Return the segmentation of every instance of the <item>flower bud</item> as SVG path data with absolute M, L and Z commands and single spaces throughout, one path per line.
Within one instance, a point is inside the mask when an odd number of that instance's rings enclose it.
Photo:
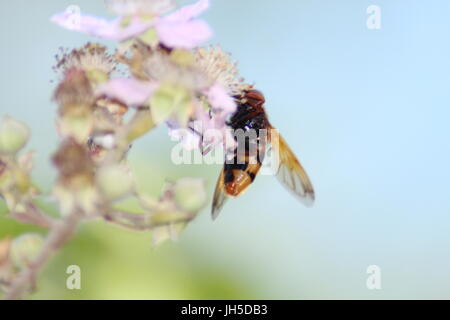
M 176 116 L 178 110 L 185 110 L 190 104 L 191 100 L 191 96 L 189 91 L 185 88 L 173 85 L 170 83 L 165 83 L 154 93 L 150 100 L 152 117 L 155 122 L 158 123 L 165 121 L 175 114 Z
M 58 119 L 58 129 L 60 134 L 64 137 L 70 137 L 74 139 L 79 143 L 83 143 L 88 140 L 89 137 L 94 125 L 94 118 L 92 114 L 88 114 L 86 115 L 66 115 Z
M 28 127 L 23 123 L 6 115 L 0 123 L 0 153 L 13 154 L 17 153 L 19 151 L 24 147 L 28 140 L 30 135 L 30 131 Z
M 200 179 L 190 178 L 184 178 L 177 181 L 173 187 L 175 201 L 178 207 L 189 212 L 198 212 L 205 205 L 207 200 L 207 196 L 205 188 L 205 184 L 204 180 Z
M 128 168 L 122 165 L 109 165 L 100 168 L 97 173 L 97 182 L 99 187 L 102 192 L 108 199 L 112 200 L 117 199 L 126 195 L 132 192 L 134 186 L 134 182 L 131 173 Z
M 19 236 L 12 241 L 11 250 L 11 257 L 13 262 L 15 266 L 19 268 L 23 268 L 29 265 L 35 259 L 42 247 L 44 241 L 42 236 L 38 234 L 34 233 L 30 233 Z

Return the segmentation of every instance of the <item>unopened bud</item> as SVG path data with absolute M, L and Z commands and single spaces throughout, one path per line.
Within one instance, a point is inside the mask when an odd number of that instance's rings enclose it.
M 128 168 L 122 165 L 108 165 L 99 169 L 97 175 L 97 182 L 100 189 L 105 196 L 110 200 L 117 199 L 126 195 L 132 192 L 134 185 L 133 178 Z
M 204 180 L 200 179 L 190 178 L 184 178 L 177 181 L 174 186 L 173 189 L 176 204 L 180 208 L 189 212 L 196 212 L 203 208 L 207 200 L 207 196 L 205 188 L 205 184 Z
M 33 233 L 30 233 L 19 236 L 12 241 L 11 250 L 11 257 L 13 262 L 15 266 L 19 268 L 23 268 L 31 264 L 36 257 L 41 249 L 44 241 L 42 236 L 38 234 Z
M 70 137 L 74 139 L 81 144 L 88 140 L 90 134 L 94 125 L 94 117 L 90 114 L 88 115 L 67 115 L 59 119 L 58 126 L 59 131 L 62 136 L 66 137 Z
M 23 123 L 8 116 L 5 116 L 0 123 L 0 153 L 13 154 L 17 153 L 19 151 L 24 147 L 28 140 L 30 135 L 30 131 L 28 127 Z

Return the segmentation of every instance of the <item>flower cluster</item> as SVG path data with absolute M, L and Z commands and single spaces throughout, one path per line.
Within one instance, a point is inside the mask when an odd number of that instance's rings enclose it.
M 231 149 L 235 146 L 226 125 L 226 120 L 237 108 L 233 97 L 240 95 L 247 87 L 239 76 L 236 64 L 231 60 L 230 55 L 217 46 L 199 47 L 213 35 L 207 24 L 198 17 L 209 7 L 209 0 L 201 0 L 173 11 L 174 2 L 166 0 L 108 0 L 106 6 L 119 17 L 111 21 L 79 13 L 78 22 L 74 23 L 74 13 L 65 12 L 52 16 L 52 21 L 68 29 L 86 33 L 95 37 L 119 41 L 116 57 L 118 62 L 128 67 L 129 74 L 124 77 L 116 77 L 103 82 L 95 90 L 96 97 L 113 100 L 127 107 L 142 108 L 148 107 L 155 125 L 165 121 L 169 128 L 169 134 L 176 139 L 182 139 L 188 149 L 199 147 L 206 152 L 227 141 L 226 149 Z M 212 129 L 222 133 L 205 140 L 203 133 Z M 100 65 L 110 70 L 106 63 L 110 59 L 101 59 Z M 81 59 L 76 59 L 69 66 L 79 63 Z M 193 127 L 201 127 L 200 133 Z M 200 126 L 194 123 L 202 122 Z
M 119 16 L 112 20 L 108 20 L 88 15 L 82 15 L 78 12 L 65 12 L 54 15 L 51 20 L 65 28 L 75 31 L 83 32 L 93 36 L 122 42 L 128 40 L 138 38 L 154 41 L 158 41 L 168 47 L 176 47 L 180 48 L 191 49 L 210 39 L 212 33 L 207 23 L 197 17 L 210 6 L 208 0 L 201 0 L 194 5 L 190 5 L 173 12 L 167 13 L 176 6 L 172 0 L 156 0 L 152 1 L 140 0 L 111 0 L 106 2 L 109 9 Z
M 0 125 L 0 195 L 5 201 L 11 218 L 48 229 L 46 238 L 36 234 L 26 234 L 13 239 L 0 239 L 0 289 L 5 289 L 7 298 L 20 298 L 33 287 L 36 276 L 44 264 L 75 232 L 80 222 L 93 218 L 101 218 L 111 223 L 135 230 L 152 230 L 155 245 L 175 237 L 193 219 L 206 203 L 205 183 L 202 179 L 186 178 L 171 183 L 165 186 L 160 197 L 154 198 L 141 193 L 136 188 L 132 171 L 127 163 L 127 155 L 133 142 L 160 124 L 166 124 L 172 137 L 183 140 L 187 148 L 200 148 L 204 153 L 219 145 L 229 148 L 234 148 L 234 141 L 227 129 L 227 120 L 236 110 L 236 99 L 247 87 L 239 76 L 236 64 L 219 46 L 200 47 L 213 36 L 210 27 L 200 16 L 209 6 L 209 0 L 203 0 L 177 9 L 174 0 L 105 0 L 107 8 L 118 16 L 110 20 L 67 10 L 50 18 L 53 22 L 67 29 L 84 33 L 93 37 L 117 41 L 116 51 L 112 54 L 104 45 L 90 42 L 78 49 L 69 50 L 61 49 L 54 69 L 59 76 L 52 100 L 57 104 L 56 126 L 61 140 L 51 160 L 58 173 L 52 194 L 57 200 L 60 217 L 50 217 L 35 201 L 41 195 L 29 178 L 32 167 L 32 153 L 21 153 L 30 135 L 30 130 L 22 123 L 9 117 L 4 118 Z M 116 205 L 122 200 L 132 197 L 137 200 L 143 211 L 139 214 L 118 210 Z M 223 134 L 216 137 L 205 137 L 204 132 L 213 128 Z

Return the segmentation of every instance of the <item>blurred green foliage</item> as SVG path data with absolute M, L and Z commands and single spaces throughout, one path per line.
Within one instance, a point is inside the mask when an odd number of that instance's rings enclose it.
M 243 299 L 253 295 L 250 284 L 244 279 L 238 277 L 230 270 L 196 255 L 181 245 L 182 240 L 167 243 L 155 248 L 151 247 L 151 233 L 126 230 L 99 220 L 86 222 L 78 231 L 77 236 L 61 251 L 54 257 L 39 278 L 37 290 L 31 295 L 31 299 Z M 138 156 L 132 156 L 137 163 L 134 167 L 139 188 L 152 195 L 156 195 L 160 192 L 162 184 L 168 179 L 162 175 L 161 167 L 157 171 L 142 160 L 137 160 Z M 7 217 L 4 202 L 0 199 L 0 239 L 7 237 L 15 237 L 23 233 L 36 232 L 44 235 L 46 231 L 36 227 L 21 224 Z M 78 265 L 81 269 L 81 290 L 70 290 L 66 288 L 67 268 L 71 265 Z M 57 209 L 52 202 L 41 200 L 39 205 L 53 215 L 57 214 Z M 137 203 L 125 200 L 118 206 L 129 210 L 139 212 Z M 186 168 L 172 171 L 173 176 L 182 176 Z

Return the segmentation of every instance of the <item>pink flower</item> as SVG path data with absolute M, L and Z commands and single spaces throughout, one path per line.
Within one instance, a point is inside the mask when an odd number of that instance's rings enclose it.
M 172 13 L 162 18 L 155 26 L 158 35 L 161 42 L 168 47 L 174 47 L 187 49 L 191 49 L 208 40 L 212 37 L 212 32 L 207 23 L 196 18 L 209 8 L 209 0 L 199 0 L 198 2 L 191 5 L 187 5 Z
M 67 29 L 85 33 L 95 37 L 103 38 L 121 42 L 139 35 L 154 27 L 157 33 L 160 42 L 168 47 L 189 49 L 193 48 L 210 39 L 212 32 L 206 22 L 196 18 L 209 7 L 209 0 L 199 0 L 197 3 L 183 7 L 176 11 L 163 17 L 157 15 L 151 20 L 147 20 L 137 15 L 127 15 L 121 16 L 112 20 L 108 20 L 89 15 L 83 15 L 79 12 L 72 12 L 66 11 L 62 13 L 55 14 L 51 19 L 51 21 Z
M 224 88 L 220 84 L 216 84 L 202 92 L 206 96 L 211 107 L 211 112 L 199 106 L 196 107 L 195 114 L 195 121 L 190 122 L 187 129 L 182 127 L 174 121 L 168 122 L 169 130 L 169 135 L 175 140 L 180 140 L 186 150 L 192 150 L 196 144 L 200 149 L 203 154 L 207 154 L 217 146 L 222 145 L 225 150 L 234 150 L 235 146 L 235 141 L 231 131 L 227 125 L 226 120 L 236 111 L 237 105 L 233 98 L 229 96 Z
M 189 21 L 197 17 L 209 8 L 209 0 L 199 0 L 197 3 L 190 5 L 185 6 L 174 12 L 168 15 L 164 18 L 167 22 L 183 22 Z
M 170 121 L 168 122 L 169 130 L 169 136 L 171 136 L 173 140 L 180 141 L 185 149 L 190 150 L 197 148 L 199 148 L 204 156 L 205 155 L 221 144 L 225 150 L 234 150 L 236 144 L 231 129 L 227 126 L 226 121 L 230 113 L 223 112 L 219 113 L 210 112 L 198 106 L 197 107 L 195 113 L 195 121 L 190 122 L 187 129 L 185 128 L 181 128 L 176 122 Z
M 172 140 L 173 141 L 178 141 L 182 144 L 183 148 L 184 149 L 189 151 L 193 150 L 198 149 L 201 143 L 201 136 L 198 134 L 194 133 L 191 129 L 181 128 L 171 128 L 169 125 L 169 133 L 168 133 Z
M 110 98 L 115 99 L 122 102 L 128 106 L 140 106 L 144 104 L 149 100 L 151 96 L 158 86 L 158 84 L 153 82 L 140 81 L 132 78 L 116 78 L 112 79 L 105 83 L 100 85 L 96 90 L 96 96 L 106 96 Z
M 226 90 L 219 84 L 216 84 L 207 90 L 207 94 L 208 100 L 214 110 L 220 110 L 226 114 L 230 114 L 235 112 L 237 107 L 235 102 L 233 98 L 229 96 Z
M 205 93 L 212 107 L 211 111 L 202 107 L 200 103 L 196 102 L 196 107 L 193 116 L 196 119 L 188 124 L 188 128 L 184 128 L 174 119 L 167 121 L 169 129 L 169 135 L 173 140 L 180 141 L 185 149 L 190 150 L 199 148 L 205 155 L 219 145 L 223 145 L 226 150 L 230 150 L 234 148 L 235 142 L 227 125 L 226 121 L 229 117 L 236 109 L 236 105 L 233 99 L 227 95 L 226 91 L 219 85 L 214 85 Z M 114 78 L 103 84 L 99 85 L 95 92 L 98 97 L 106 96 L 106 97 L 117 100 L 127 105 L 136 107 L 143 105 L 148 102 L 152 94 L 159 86 L 158 82 L 141 81 L 133 78 Z
M 170 48 L 174 48 L 191 49 L 196 47 L 200 44 L 210 39 L 212 35 L 212 33 L 207 23 L 201 20 L 191 20 L 193 21 L 179 22 L 167 22 L 159 23 L 155 25 L 156 30 L 161 43 Z
M 78 16 L 76 13 L 66 12 L 53 15 L 51 21 L 69 30 L 86 33 L 92 36 L 121 42 L 144 32 L 153 26 L 155 22 L 144 22 L 138 17 L 132 17 L 129 23 L 125 26 L 122 25 L 122 18 L 116 18 L 112 20 L 108 20 L 89 15 L 82 15 Z
M 204 111 L 203 115 L 197 115 L 197 121 L 201 121 L 202 127 L 202 139 L 200 149 L 204 155 L 208 153 L 215 148 L 220 145 L 226 150 L 234 150 L 235 146 L 235 141 L 231 129 L 227 126 L 226 121 L 228 116 L 229 115 L 225 113 L 217 114 L 212 113 L 211 115 L 207 114 Z

